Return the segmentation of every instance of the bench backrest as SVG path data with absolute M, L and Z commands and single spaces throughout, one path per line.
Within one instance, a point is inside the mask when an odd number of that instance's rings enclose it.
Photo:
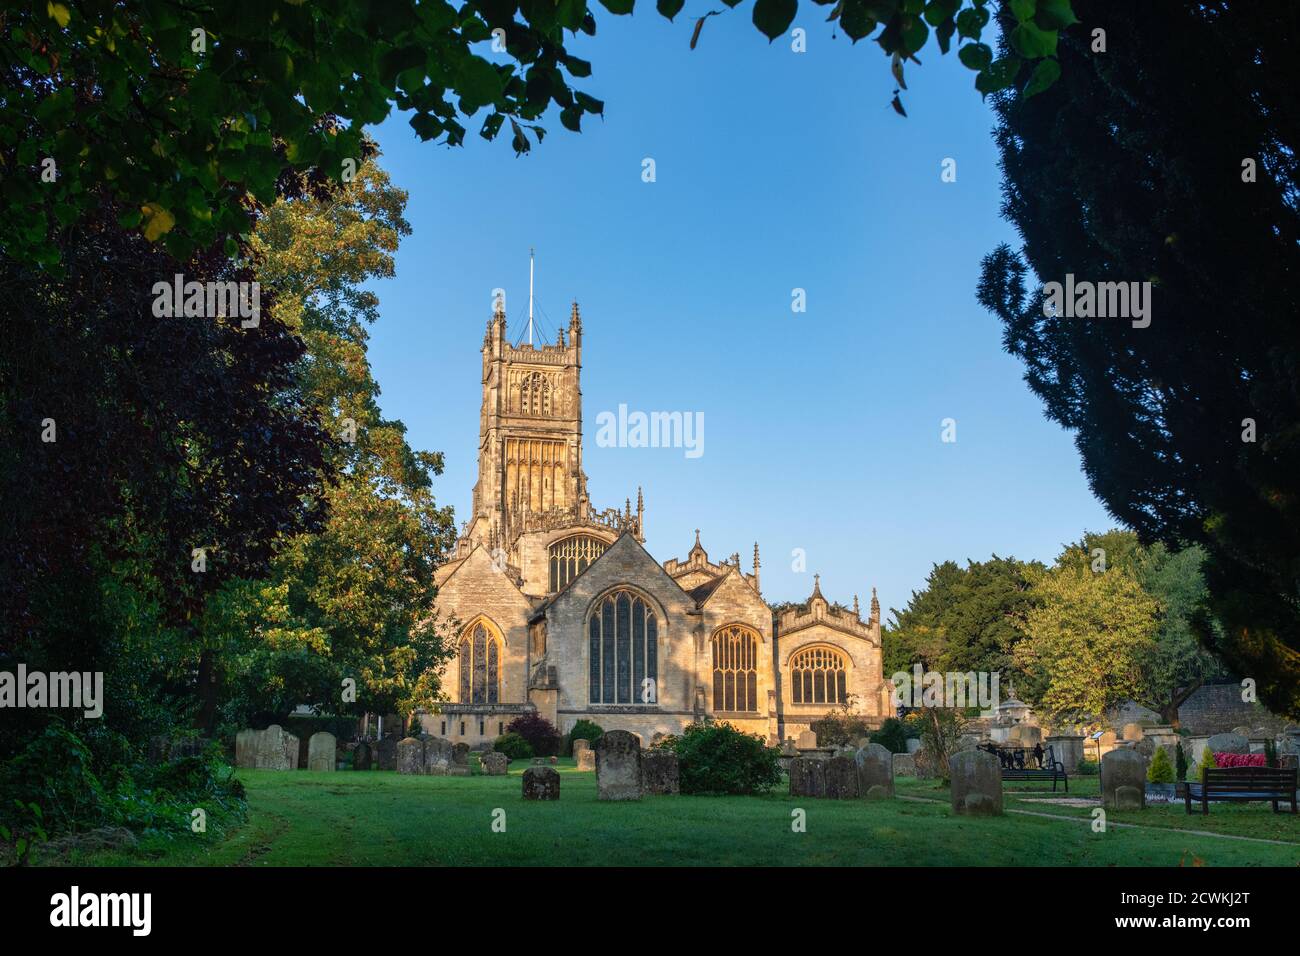
M 1210 768 L 1205 769 L 1204 784 L 1207 790 L 1213 790 L 1221 792 L 1247 792 L 1261 790 L 1293 791 L 1297 789 L 1297 768 L 1240 767 Z

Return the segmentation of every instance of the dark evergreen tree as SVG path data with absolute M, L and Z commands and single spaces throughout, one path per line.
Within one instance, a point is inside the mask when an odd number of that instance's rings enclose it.
M 1074 432 L 1091 487 L 1112 513 L 1149 541 L 1205 546 L 1208 614 L 1219 618 L 1221 631 L 1202 618 L 1201 636 L 1242 676 L 1255 679 L 1262 701 L 1280 712 L 1300 715 L 1300 326 L 1296 321 L 1300 258 L 1297 177 L 1300 136 L 1300 59 L 1295 56 L 1300 6 L 1241 2 L 1112 4 L 1079 0 L 1073 5 L 1081 23 L 1060 38 L 1061 81 L 1032 99 L 999 92 L 994 98 L 1004 179 L 1004 212 L 1024 240 L 1021 252 L 1002 246 L 986 258 L 978 296 L 1003 321 L 1005 348 L 1025 361 L 1027 383 L 1044 401 L 1049 416 Z M 1123 318 L 1046 317 L 1043 290 L 1032 283 L 1064 282 L 1067 274 L 1088 282 L 1151 282 L 1152 310 L 1147 328 Z

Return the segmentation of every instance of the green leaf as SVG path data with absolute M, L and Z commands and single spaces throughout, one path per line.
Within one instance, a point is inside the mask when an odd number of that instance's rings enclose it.
M 1043 59 L 1037 65 L 1023 91 L 1023 97 L 1028 98 L 1047 89 L 1057 81 L 1061 73 L 1061 68 L 1058 61 L 1054 59 Z
M 632 14 L 635 0 L 600 0 L 601 4 L 612 13 L 616 15 L 623 15 Z M 523 151 L 527 150 L 526 144 Z
M 922 17 L 911 17 L 909 22 L 905 22 L 902 34 L 902 41 L 900 51 L 905 57 L 920 51 L 923 47 L 929 35 L 929 27 Z
M 991 48 L 987 44 L 979 43 L 965 45 L 958 50 L 958 60 L 969 69 L 980 72 L 988 68 L 992 61 L 993 56 Z
M 1072 10 L 1070 0 L 1038 0 L 1037 11 L 1034 17 L 1035 25 L 1044 30 L 1061 30 L 1079 22 Z
M 657 0 L 657 9 L 660 14 L 671 21 L 680 12 L 684 5 L 685 0 Z
M 1010 8 L 1013 14 L 1020 23 L 1024 23 L 1032 19 L 1035 13 L 1036 4 L 1035 0 L 1010 0 Z
M 786 32 L 797 11 L 797 0 L 755 0 L 752 19 L 755 26 L 772 41 Z
M 995 92 L 1008 87 L 1013 83 L 1020 67 L 1021 61 L 1014 57 L 1003 57 L 992 62 L 989 67 L 977 75 L 975 85 L 977 90 L 985 95 Z
M 925 19 L 931 26 L 938 27 L 945 21 L 954 16 L 961 7 L 961 0 L 931 0 L 925 7 L 924 12 Z
M 979 40 L 983 28 L 988 22 L 991 14 L 984 8 L 969 8 L 961 11 L 956 18 L 956 24 L 958 33 L 961 38 Z
M 1018 25 L 1011 32 L 1009 39 L 1011 47 L 1021 56 L 1026 59 L 1036 59 L 1046 56 L 1055 55 L 1057 46 L 1057 33 L 1042 31 L 1033 24 L 1026 22 Z

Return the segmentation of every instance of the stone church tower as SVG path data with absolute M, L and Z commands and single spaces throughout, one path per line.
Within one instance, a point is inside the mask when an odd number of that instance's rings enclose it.
M 686 559 L 658 563 L 644 548 L 644 501 L 640 491 L 621 508 L 593 508 L 582 463 L 581 317 L 575 301 L 567 330 L 559 329 L 555 344 L 511 346 L 500 304 L 489 319 L 483 344 L 478 469 L 470 514 L 451 560 L 437 571 L 437 613 L 457 653 L 441 677 L 448 702 L 421 718 L 426 732 L 479 747 L 490 745 L 516 715 L 536 711 L 565 732 L 583 717 L 610 729 L 628 729 L 648 740 L 706 718 L 724 719 L 774 742 L 849 701 L 867 717 L 883 719 L 890 705 L 881 670 L 879 610 L 874 601 L 870 620 L 826 602 L 816 584 L 807 603 L 776 618 L 760 592 L 758 545 L 751 574 L 741 570 L 739 554 L 712 562 L 697 537 Z

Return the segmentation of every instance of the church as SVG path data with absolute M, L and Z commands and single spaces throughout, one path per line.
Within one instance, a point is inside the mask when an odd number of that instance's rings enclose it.
M 749 572 L 742 569 L 739 553 L 714 561 L 697 533 L 685 557 L 658 562 L 645 548 L 645 512 L 641 489 L 620 508 L 598 508 L 589 500 L 582 458 L 581 368 L 583 329 L 577 302 L 553 345 L 510 344 L 500 303 L 488 322 L 482 349 L 482 387 L 477 477 L 469 515 L 451 558 L 437 573 L 437 617 L 457 650 L 441 677 L 448 701 L 421 719 L 425 732 L 484 748 L 519 714 L 536 710 L 565 734 L 580 718 L 638 734 L 645 743 L 707 718 L 727 721 L 774 744 L 807 730 L 813 721 L 846 705 L 877 723 L 890 713 L 889 687 L 882 674 L 880 607 L 873 590 L 869 617 L 824 599 L 817 581 L 804 604 L 774 612 L 762 596 L 758 544 Z

